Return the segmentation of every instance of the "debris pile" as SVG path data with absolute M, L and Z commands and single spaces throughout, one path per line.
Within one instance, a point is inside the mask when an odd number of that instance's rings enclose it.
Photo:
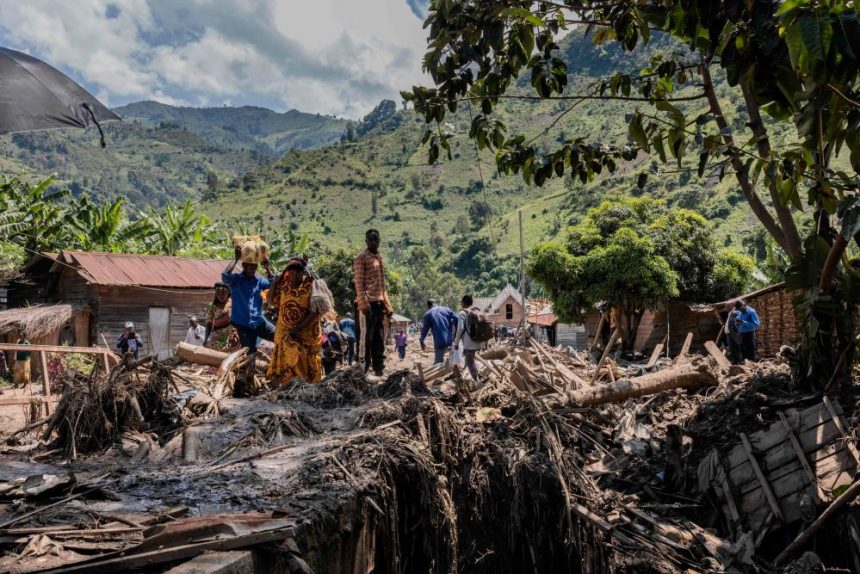
M 799 558 L 811 538 L 857 525 L 853 513 L 840 511 L 860 489 L 854 479 L 860 463 L 853 442 L 854 395 L 835 398 L 801 394 L 791 386 L 786 365 L 764 362 L 734 368 L 710 353 L 630 364 L 604 355 L 594 364 L 583 355 L 532 342 L 527 346 L 498 346 L 479 355 L 481 384 L 470 382 L 458 368 L 440 366 L 393 372 L 382 384 L 369 383 L 358 368 L 342 369 L 315 386 L 296 380 L 253 398 L 233 398 L 237 374 L 254 360 L 237 354 L 215 368 L 192 368 L 154 362 L 81 380 L 64 397 L 55 420 L 114 401 L 101 425 L 78 426 L 62 445 L 63 453 L 104 452 L 71 465 L 77 478 L 29 479 L 23 466 L 0 472 L 0 543 L 18 569 L 37 556 L 56 564 L 88 560 L 93 568 L 139 568 L 155 560 L 174 563 L 212 549 L 259 547 L 262 541 L 281 540 L 283 571 L 474 572 L 588 572 L 773 571 L 773 565 Z M 846 538 L 840 555 L 821 543 L 816 559 L 836 568 L 854 568 L 860 545 Z M 191 507 L 196 517 L 155 532 L 148 524 L 179 506 Z M 123 451 L 131 457 L 120 473 L 110 470 Z M 101 450 L 118 442 L 130 443 L 124 450 Z M 86 447 L 90 435 L 100 437 L 95 448 Z

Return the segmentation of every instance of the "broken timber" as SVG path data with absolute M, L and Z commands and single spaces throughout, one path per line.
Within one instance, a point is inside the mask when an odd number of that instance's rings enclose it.
M 716 450 L 700 464 L 698 471 L 700 488 L 710 484 L 723 504 L 723 514 L 733 522 L 739 520 L 759 538 L 775 526 L 772 516 L 789 524 L 801 519 L 801 500 L 807 496 L 817 506 L 825 504 L 831 491 L 852 483 L 855 474 L 860 468 L 848 440 L 843 440 L 845 426 L 839 406 L 828 400 L 801 411 L 789 409 L 766 430 L 740 436 L 740 443 L 722 458 Z
M 541 398 L 548 408 L 559 408 L 569 406 L 590 406 L 653 394 L 676 388 L 698 389 L 717 385 L 718 379 L 705 362 L 686 362 L 672 368 L 650 373 L 631 379 L 624 379 L 605 385 L 594 385 L 577 390 L 549 395 Z

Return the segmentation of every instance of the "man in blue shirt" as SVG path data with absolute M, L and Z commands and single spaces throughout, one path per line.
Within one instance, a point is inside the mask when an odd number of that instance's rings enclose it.
M 355 324 L 351 313 L 346 313 L 343 319 L 340 321 L 339 326 L 342 333 L 347 339 L 347 353 L 341 359 L 347 361 L 349 365 L 352 365 L 354 359 L 356 339 Z
M 756 347 L 756 331 L 760 325 L 760 320 L 755 310 L 742 300 L 737 300 L 734 305 L 736 312 L 735 323 L 737 327 L 737 331 L 741 337 L 741 347 L 744 360 L 756 361 L 756 357 L 755 353 Z
M 420 343 L 422 350 L 426 350 L 425 339 L 427 334 L 432 328 L 435 355 L 434 364 L 444 363 L 446 351 L 450 348 L 458 322 L 458 317 L 450 308 L 437 306 L 433 300 L 428 300 L 427 303 L 428 310 L 423 317 L 423 323 L 420 338 Z
M 263 265 L 267 273 L 267 279 L 256 274 L 258 266 L 256 263 L 242 262 L 242 273 L 233 273 L 234 268 L 241 258 L 241 249 L 238 245 L 235 250 L 235 260 L 227 266 L 222 275 L 222 282 L 230 287 L 232 300 L 231 317 L 231 323 L 237 330 L 242 347 L 248 348 L 250 353 L 255 353 L 257 349 L 257 339 L 261 338 L 270 341 L 274 341 L 275 327 L 263 314 L 262 291 L 269 288 L 274 277 L 268 259 L 263 260 Z

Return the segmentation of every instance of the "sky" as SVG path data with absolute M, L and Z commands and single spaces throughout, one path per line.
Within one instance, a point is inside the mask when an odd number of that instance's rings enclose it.
M 291 109 L 360 119 L 385 97 L 400 102 L 399 90 L 430 82 L 420 69 L 428 34 L 421 28 L 428 0 L 0 0 L 0 46 L 26 52 L 62 70 L 112 108 L 139 100 L 154 100 L 169 104 L 195 106 L 256 105 L 284 112 Z

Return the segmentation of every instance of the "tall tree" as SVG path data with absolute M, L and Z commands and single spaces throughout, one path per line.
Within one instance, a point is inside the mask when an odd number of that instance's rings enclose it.
M 803 323 L 805 363 L 803 373 L 819 380 L 830 376 L 836 356 L 844 351 L 851 365 L 854 340 L 854 322 L 840 319 L 852 315 L 860 296 L 852 270 L 841 264 L 848 244 L 860 231 L 860 92 L 857 85 L 860 56 L 860 23 L 853 1 L 774 0 L 714 2 L 710 0 L 647 0 L 629 3 L 612 0 L 431 0 L 426 23 L 430 33 L 424 65 L 437 87 L 418 87 L 402 95 L 436 128 L 425 133 L 431 163 L 443 152 L 450 156 L 453 134 L 444 131 L 445 117 L 463 104 L 478 107 L 469 134 L 479 147 L 495 150 L 498 169 L 504 173 L 521 173 L 527 183 L 541 185 L 548 179 L 569 174 L 576 180 L 586 182 L 641 153 L 656 153 L 663 162 L 672 158 L 683 169 L 683 158 L 694 149 L 698 152 L 698 174 L 732 174 L 756 218 L 795 265 L 787 277 L 791 288 L 803 291 L 796 308 Z M 503 99 L 553 99 L 569 103 L 557 113 L 566 114 L 584 99 L 609 99 L 639 102 L 641 107 L 627 118 L 630 142 L 625 146 L 567 138 L 550 150 L 520 134 L 510 134 L 493 112 Z M 687 48 L 681 56 L 660 58 L 636 75 L 618 70 L 582 94 L 569 91 L 566 63 L 559 57 L 557 38 L 573 25 L 588 27 L 596 44 L 616 42 L 626 51 L 636 52 L 658 34 L 669 35 Z M 723 73 L 732 89 L 745 102 L 747 121 L 742 132 L 729 124 L 714 86 L 714 75 Z M 763 112 L 774 122 L 793 126 L 800 145 L 776 150 Z M 849 154 L 850 171 L 835 170 L 831 162 L 844 148 Z M 805 242 L 801 239 L 795 217 L 815 231 Z M 529 71 L 531 90 L 523 90 L 517 80 Z M 693 110 L 683 103 L 698 102 L 703 107 Z

